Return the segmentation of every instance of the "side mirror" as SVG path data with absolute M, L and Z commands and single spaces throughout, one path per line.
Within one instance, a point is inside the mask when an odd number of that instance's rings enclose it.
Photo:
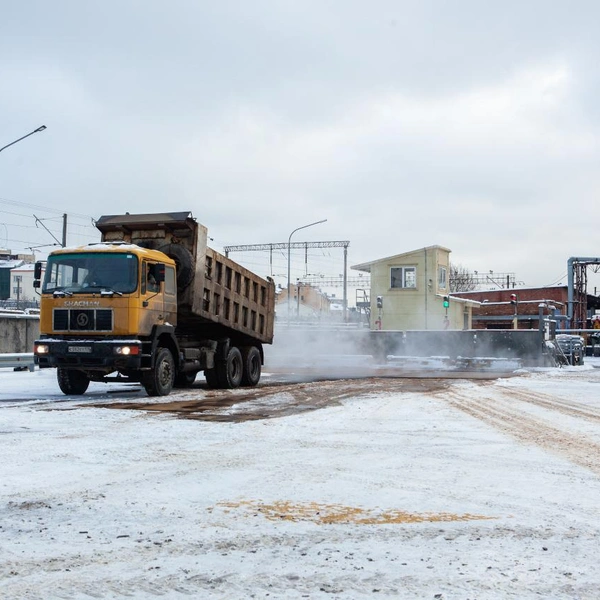
M 41 287 L 41 283 L 40 279 L 34 279 L 33 283 L 33 287 L 36 289 L 39 289 Z
M 39 261 L 35 263 L 34 268 L 34 279 L 36 280 L 40 280 L 42 275 L 42 273 L 43 265 L 41 261 Z
M 166 269 L 164 264 L 159 263 L 155 265 L 154 272 L 155 281 L 158 283 L 164 282 L 165 280 L 165 273 Z

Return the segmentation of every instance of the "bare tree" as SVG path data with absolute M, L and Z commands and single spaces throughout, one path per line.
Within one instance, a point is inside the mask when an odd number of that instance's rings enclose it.
M 450 275 L 449 282 L 450 292 L 460 292 L 471 291 L 477 288 L 475 277 L 471 271 L 461 265 L 450 264 Z

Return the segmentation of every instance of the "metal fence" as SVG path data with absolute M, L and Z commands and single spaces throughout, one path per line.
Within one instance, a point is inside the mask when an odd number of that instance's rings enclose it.
M 34 371 L 35 367 L 34 357 L 33 353 L 15 353 L 11 354 L 0 354 L 0 368 L 12 368 L 15 370 L 25 370 Z

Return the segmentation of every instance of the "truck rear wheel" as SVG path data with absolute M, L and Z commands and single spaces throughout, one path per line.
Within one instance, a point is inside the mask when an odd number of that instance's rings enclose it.
M 243 364 L 241 352 L 237 347 L 231 347 L 229 350 L 225 361 L 219 361 L 216 368 L 219 382 L 219 387 L 229 389 L 240 387 L 243 375 Z
M 62 392 L 67 395 L 81 395 L 85 393 L 88 388 L 90 380 L 84 372 L 77 370 L 73 370 L 58 368 L 57 371 L 57 376 L 58 384 Z
M 148 371 L 143 371 L 141 382 L 149 396 L 163 396 L 167 395 L 171 392 L 174 385 L 175 377 L 175 366 L 172 354 L 168 348 L 157 348 L 154 368 Z
M 206 380 L 207 386 L 212 389 L 219 388 L 219 380 L 216 368 L 206 369 L 204 373 Z
M 261 372 L 261 358 L 259 349 L 255 346 L 249 346 L 241 348 L 242 354 L 243 369 L 242 384 L 244 386 L 256 386 L 260 380 Z

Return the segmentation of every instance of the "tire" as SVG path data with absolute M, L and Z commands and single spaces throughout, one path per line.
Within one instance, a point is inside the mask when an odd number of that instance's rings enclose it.
M 192 387 L 195 381 L 197 374 L 196 370 L 195 372 L 190 372 L 178 373 L 175 378 L 174 386 L 180 388 L 187 388 Z
M 153 240 L 138 240 L 140 241 L 136 241 L 136 246 L 137 245 L 143 248 L 152 249 L 156 249 L 156 247 L 157 243 Z
M 225 361 L 221 361 L 217 362 L 216 370 L 219 382 L 219 387 L 225 389 L 231 389 L 239 387 L 241 383 L 244 371 L 242 357 L 240 350 L 236 347 L 231 347 L 229 350 Z
M 149 371 L 144 371 L 142 375 L 142 384 L 149 396 L 166 396 L 172 391 L 175 381 L 175 366 L 173 356 L 168 348 L 157 347 L 154 368 Z
M 190 251 L 182 245 L 172 243 L 166 244 L 157 249 L 162 252 L 174 260 L 176 264 L 177 278 L 177 286 L 179 292 L 188 287 L 191 282 L 194 278 L 195 272 L 195 261 Z
M 219 380 L 217 372 L 215 368 L 211 369 L 205 369 L 204 373 L 206 380 L 207 386 L 210 388 L 215 389 L 219 388 Z
M 58 384 L 62 392 L 67 395 L 81 395 L 85 393 L 88 388 L 90 381 L 87 375 L 83 371 L 58 368 L 57 375 Z
M 255 346 L 250 346 L 241 348 L 242 355 L 243 373 L 241 385 L 253 387 L 257 385 L 260 379 L 262 362 L 259 349 Z

